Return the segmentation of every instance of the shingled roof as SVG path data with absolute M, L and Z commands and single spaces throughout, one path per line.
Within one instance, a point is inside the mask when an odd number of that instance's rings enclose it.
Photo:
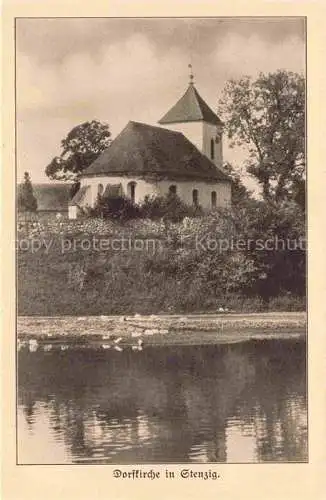
M 75 193 L 74 197 L 70 200 L 69 205 L 73 205 L 82 206 L 83 203 L 89 190 L 91 189 L 90 186 L 83 186 Z
M 228 175 L 214 164 L 193 145 L 182 133 L 151 125 L 130 121 L 107 149 L 83 172 L 82 176 L 105 175 L 150 176 L 154 175 L 161 178 L 198 180 L 219 181 L 230 181 Z
M 158 123 L 163 124 L 168 124 L 180 122 L 204 121 L 216 125 L 222 125 L 222 121 L 218 117 L 201 97 L 193 84 L 191 82 L 186 92 L 179 100 L 161 119 Z
M 68 210 L 68 205 L 71 195 L 71 184 L 65 183 L 43 183 L 39 184 L 33 184 L 33 193 L 36 198 L 37 202 L 37 211 L 54 211 L 59 212 Z M 22 188 L 23 184 L 19 184 L 18 188 L 19 190 Z

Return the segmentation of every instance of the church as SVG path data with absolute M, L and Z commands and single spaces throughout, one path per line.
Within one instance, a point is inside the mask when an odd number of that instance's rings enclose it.
M 76 219 L 81 209 L 94 206 L 99 195 L 126 196 L 134 203 L 140 204 L 145 197 L 162 196 L 172 193 L 177 195 L 185 204 L 199 206 L 205 211 L 228 207 L 231 203 L 231 178 L 223 171 L 223 123 L 198 93 L 191 73 L 188 87 L 185 93 L 176 103 L 158 122 L 158 127 L 134 121 L 130 121 L 104 152 L 80 175 L 80 189 L 69 203 L 69 218 Z

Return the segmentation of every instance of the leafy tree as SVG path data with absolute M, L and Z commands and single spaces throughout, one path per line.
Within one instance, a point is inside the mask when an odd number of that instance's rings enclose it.
M 247 202 L 252 199 L 251 193 L 242 182 L 241 177 L 237 171 L 229 162 L 224 165 L 224 169 L 228 174 L 231 178 L 232 182 L 231 187 L 231 197 L 233 207 L 239 206 Z
M 61 180 L 72 180 L 76 183 L 80 173 L 90 165 L 103 151 L 109 147 L 111 134 L 108 125 L 100 123 L 99 121 L 95 120 L 83 123 L 73 128 L 61 142 L 61 146 L 62 150 L 60 155 L 53 158 L 45 169 L 46 175 L 52 179 Z
M 242 290 L 249 295 L 259 295 L 262 299 L 267 300 L 278 295 L 289 293 L 300 296 L 305 296 L 306 271 L 305 226 L 305 216 L 299 205 L 294 201 L 286 201 L 279 204 L 271 204 L 258 200 L 241 210 L 235 210 L 231 217 L 238 239 L 247 242 L 243 253 L 253 261 L 255 269 L 251 286 Z
M 293 199 L 304 176 L 305 170 L 305 80 L 300 74 L 280 70 L 266 75 L 261 74 L 255 81 L 248 77 L 237 80 L 232 80 L 227 83 L 220 104 L 220 112 L 223 117 L 231 144 L 248 147 L 249 153 L 249 159 L 246 166 L 248 172 L 257 179 L 262 188 L 263 197 L 270 202 L 277 202 L 288 199 Z
M 25 171 L 24 176 L 24 183 L 20 186 L 18 194 L 18 208 L 20 211 L 31 212 L 36 212 L 37 208 L 37 201 L 35 197 L 33 192 L 33 188 L 29 173 Z
M 298 181 L 296 187 L 294 191 L 294 199 L 299 206 L 300 206 L 303 211 L 305 211 L 306 205 L 306 183 L 304 179 L 300 180 L 302 181 Z

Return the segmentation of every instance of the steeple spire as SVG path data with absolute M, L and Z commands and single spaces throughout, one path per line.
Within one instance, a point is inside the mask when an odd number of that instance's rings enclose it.
M 181 132 L 191 142 L 218 167 L 222 166 L 223 162 L 222 147 L 222 140 L 223 124 L 216 114 L 200 96 L 194 84 L 194 77 L 192 63 L 188 63 L 189 75 L 189 85 L 184 94 L 168 112 L 159 120 L 159 124 L 165 128 L 169 128 L 175 131 Z
M 190 77 L 189 85 L 194 85 L 194 77 L 192 69 L 192 64 L 188 64 L 188 67 L 190 71 L 189 79 Z
M 221 121 L 218 117 L 201 97 L 196 89 L 193 80 L 194 77 L 191 70 L 190 77 L 190 83 L 184 95 L 179 100 L 159 121 L 160 124 L 182 123 L 187 122 L 196 122 L 201 121 L 209 123 L 213 125 L 222 125 Z M 193 68 L 189 63 L 188 67 Z

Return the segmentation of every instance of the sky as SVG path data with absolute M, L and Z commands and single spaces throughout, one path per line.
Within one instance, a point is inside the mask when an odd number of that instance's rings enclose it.
M 150 19 L 76 18 L 36 19 L 16 19 L 16 58 L 17 180 L 21 181 L 24 172 L 28 170 L 34 183 L 50 181 L 45 174 L 45 167 L 53 157 L 61 153 L 60 142 L 75 125 L 96 119 L 109 124 L 113 140 L 130 119 L 154 125 L 186 91 L 189 79 L 188 63 L 192 63 L 196 88 L 212 109 L 216 110 L 224 86 L 229 79 L 248 75 L 254 77 L 261 72 L 272 72 L 279 69 L 305 73 L 305 36 L 304 19 L 296 18 L 155 18 Z M 224 138 L 224 160 L 241 167 L 245 158 L 245 151 L 231 149 Z

